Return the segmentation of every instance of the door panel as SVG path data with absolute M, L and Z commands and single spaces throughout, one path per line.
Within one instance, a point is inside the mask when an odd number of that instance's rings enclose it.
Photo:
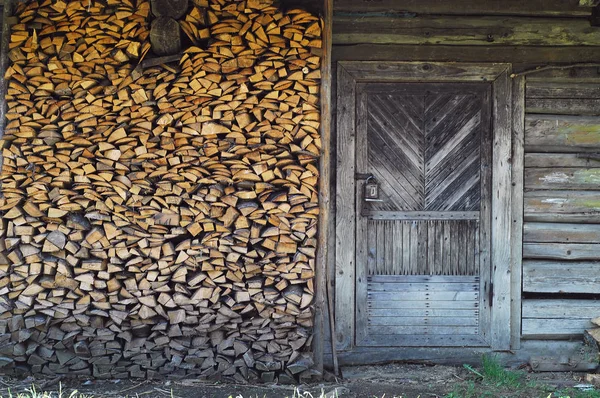
M 357 236 L 357 267 L 364 268 L 356 282 L 357 303 L 356 324 L 356 345 L 388 345 L 408 346 L 415 345 L 451 346 L 456 345 L 485 345 L 485 336 L 489 327 L 489 302 L 481 293 L 488 282 L 489 270 L 482 272 L 482 267 L 489 267 L 489 255 L 480 255 L 489 251 L 489 231 L 481 231 L 489 226 L 491 134 L 489 101 L 490 86 L 486 84 L 440 84 L 371 83 L 357 85 L 357 144 L 356 151 L 357 173 L 374 176 L 380 186 L 380 201 L 365 201 L 362 194 L 363 184 L 357 183 Z

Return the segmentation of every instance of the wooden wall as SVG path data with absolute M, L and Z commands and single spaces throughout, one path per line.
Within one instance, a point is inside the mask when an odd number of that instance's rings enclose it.
M 600 314 L 600 301 L 595 300 L 600 290 L 600 155 L 600 77 L 595 69 L 584 73 L 574 70 L 569 72 L 555 72 L 548 76 L 532 75 L 527 79 L 526 94 L 523 259 L 523 314 L 522 333 L 524 338 L 567 338 L 581 335 L 584 328 L 591 326 L 589 318 Z
M 563 70 L 550 70 L 539 73 L 527 73 L 527 136 L 525 182 L 525 207 L 526 215 L 524 235 L 525 248 L 523 292 L 523 334 L 526 339 L 561 339 L 580 335 L 594 309 L 599 307 L 594 299 L 600 288 L 600 245 L 600 202 L 599 181 L 595 179 L 600 168 L 600 160 L 591 154 L 600 152 L 600 122 L 594 119 L 600 115 L 600 75 L 597 67 L 571 68 L 573 64 L 597 64 L 600 59 L 600 28 L 590 26 L 591 9 L 579 6 L 579 0 L 485 1 L 456 0 L 444 2 L 432 0 L 399 1 L 334 0 L 333 53 L 333 101 L 336 97 L 336 62 L 344 60 L 387 61 L 492 62 L 511 63 L 515 74 L 547 67 L 568 67 Z M 548 134 L 542 132 L 537 143 L 531 140 L 544 123 L 557 125 L 561 134 L 577 124 L 577 140 L 563 136 L 563 141 L 551 142 Z M 386 352 L 366 352 L 356 349 L 357 355 L 342 354 L 343 362 L 359 363 Z M 553 180 L 551 172 L 565 173 L 567 178 Z M 335 258 L 330 255 L 330 275 L 334 278 Z M 336 141 L 335 115 L 332 130 L 332 142 Z M 332 165 L 336 164 L 335 147 L 332 147 Z M 555 268 L 557 277 L 552 280 L 548 277 Z M 331 190 L 335 195 L 335 179 L 331 180 Z

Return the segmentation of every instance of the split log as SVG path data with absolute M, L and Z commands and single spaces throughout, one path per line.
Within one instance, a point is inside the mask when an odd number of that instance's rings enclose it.
M 165 17 L 169 18 L 178 19 L 182 18 L 186 14 L 188 7 L 188 0 L 151 0 L 151 7 L 153 15 L 157 17 Z

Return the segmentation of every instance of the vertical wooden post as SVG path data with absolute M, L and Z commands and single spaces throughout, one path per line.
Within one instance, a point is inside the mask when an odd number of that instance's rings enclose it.
M 511 92 L 512 86 L 508 71 L 499 76 L 493 83 L 493 90 L 494 106 L 493 119 L 494 127 L 492 173 L 492 252 L 491 258 L 493 293 L 492 301 L 491 344 L 494 350 L 505 350 L 510 348 L 511 332 L 511 231 L 512 219 L 511 215 L 512 183 L 511 174 L 512 128 L 511 117 L 512 99 Z
M 515 350 L 520 348 L 521 322 L 522 260 L 523 236 L 523 197 L 524 183 L 523 179 L 524 171 L 524 130 L 525 108 L 525 76 L 519 76 L 513 79 L 512 98 L 512 124 L 512 200 L 511 273 L 511 349 Z
M 321 141 L 322 145 L 320 163 L 319 200 L 320 209 L 318 229 L 319 233 L 318 242 L 318 249 L 316 261 L 316 286 L 315 323 L 313 343 L 313 348 L 316 366 L 319 371 L 323 372 L 325 331 L 324 325 L 325 311 L 328 307 L 330 320 L 333 313 L 332 302 L 331 298 L 326 304 L 326 299 L 331 297 L 333 286 L 329 277 L 327 257 L 330 249 L 328 240 L 330 224 L 331 202 L 330 188 L 331 183 L 331 76 L 332 21 L 333 13 L 333 0 L 324 0 L 324 14 L 322 34 L 323 38 L 323 50 L 321 70 L 322 74 L 321 89 Z M 334 353 L 334 368 L 337 373 L 337 358 Z M 332 336 L 333 345 L 335 344 Z

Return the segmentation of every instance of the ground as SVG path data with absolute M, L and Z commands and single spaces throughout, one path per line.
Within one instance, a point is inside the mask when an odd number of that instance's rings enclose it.
M 74 380 L 42 380 L 30 378 L 19 380 L 7 378 L 0 379 L 0 397 L 17 397 L 16 393 L 24 393 L 23 398 L 41 398 L 39 391 L 53 392 L 52 397 L 59 397 L 58 391 L 59 387 L 63 390 L 62 398 L 117 398 L 124 397 L 149 398 L 153 397 L 176 398 L 310 398 L 401 398 L 427 398 L 526 397 L 600 398 L 600 392 L 582 390 L 584 375 L 571 373 L 529 373 L 525 370 L 507 371 L 492 363 L 480 368 L 397 364 L 343 368 L 344 379 L 313 385 L 290 386 L 268 385 L 244 385 L 202 382 L 194 380 L 140 382 L 119 380 L 109 381 Z M 26 393 L 32 386 L 36 386 L 38 394 Z M 75 388 L 80 394 L 70 395 Z

